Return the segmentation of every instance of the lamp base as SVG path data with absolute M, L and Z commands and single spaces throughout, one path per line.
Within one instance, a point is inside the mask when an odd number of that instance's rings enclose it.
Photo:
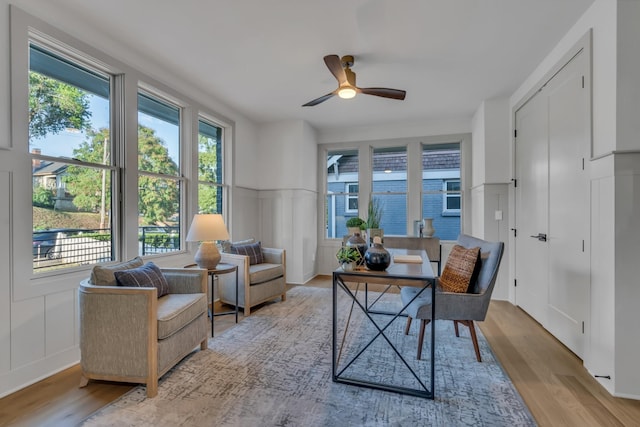
M 199 268 L 210 269 L 215 269 L 221 259 L 221 255 L 217 247 L 214 243 L 209 241 L 206 241 L 201 243 L 197 251 L 196 251 L 194 259 Z

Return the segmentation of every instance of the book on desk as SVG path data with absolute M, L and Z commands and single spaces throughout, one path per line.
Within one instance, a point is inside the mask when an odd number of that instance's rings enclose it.
M 423 263 L 422 256 L 418 255 L 398 254 L 394 254 L 393 257 L 393 261 L 396 263 Z

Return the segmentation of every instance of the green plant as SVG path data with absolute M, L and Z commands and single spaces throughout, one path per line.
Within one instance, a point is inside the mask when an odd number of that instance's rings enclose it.
M 33 190 L 33 205 L 39 207 L 49 208 L 53 208 L 55 203 L 53 192 L 42 187 L 38 187 Z
M 382 204 L 380 200 L 376 198 L 370 198 L 367 211 L 367 219 L 366 224 L 368 229 L 375 229 L 380 228 L 381 221 L 383 208 Z
M 338 251 L 336 254 L 336 257 L 339 263 L 352 263 L 350 262 L 358 263 L 361 259 L 361 253 L 357 248 L 353 247 L 343 246 Z
M 362 219 L 358 217 L 352 217 L 346 220 L 346 227 L 356 227 L 361 228 L 361 225 L 365 223 L 366 222 Z

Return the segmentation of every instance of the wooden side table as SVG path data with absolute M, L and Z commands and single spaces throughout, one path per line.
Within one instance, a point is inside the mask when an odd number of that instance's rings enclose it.
M 208 269 L 208 274 L 211 278 L 211 291 L 212 295 L 211 314 L 211 328 L 212 338 L 214 335 L 214 320 L 216 316 L 235 314 L 235 322 L 238 323 L 238 267 L 237 265 L 225 263 L 218 263 L 216 267 L 212 269 Z M 233 273 L 235 271 L 235 288 L 236 292 L 235 299 L 235 310 L 218 313 L 215 313 L 215 305 L 213 296 L 214 290 L 215 277 L 221 274 Z M 184 267 L 187 268 L 193 268 L 197 267 L 197 264 L 190 264 Z

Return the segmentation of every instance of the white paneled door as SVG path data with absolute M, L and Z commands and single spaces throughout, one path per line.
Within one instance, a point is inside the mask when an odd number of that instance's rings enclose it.
M 535 95 L 516 114 L 516 126 L 517 134 L 515 146 L 517 179 L 516 184 L 516 228 L 517 232 L 515 241 L 516 257 L 516 303 L 542 324 L 546 323 L 546 305 L 548 298 L 549 266 L 547 237 L 549 229 L 548 222 L 548 143 L 547 120 L 547 101 L 543 96 Z
M 587 55 L 581 51 L 544 85 L 541 91 L 516 112 L 516 173 L 517 177 L 516 198 L 516 279 L 516 302 L 570 349 L 580 357 L 584 356 L 584 334 L 590 300 L 589 251 L 590 211 L 588 165 L 590 141 L 590 103 Z

